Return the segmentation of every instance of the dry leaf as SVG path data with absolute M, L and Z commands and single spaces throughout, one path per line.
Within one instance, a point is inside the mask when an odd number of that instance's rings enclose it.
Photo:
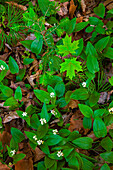
M 81 7 L 83 12 L 85 13 L 86 7 L 85 1 L 83 0 L 81 0 Z
M 19 118 L 18 113 L 17 115 L 16 111 L 10 111 L 9 114 L 4 117 L 3 122 L 3 123 L 7 123 L 14 119 L 15 119 Z
M 107 6 L 105 7 L 109 10 L 113 9 L 113 1 L 111 0 L 105 0 L 107 1 L 103 2 L 104 6 Z
M 13 5 L 19 8 L 24 11 L 28 10 L 27 9 L 27 7 L 22 5 L 20 5 L 12 1 L 8 2 L 5 2 L 11 5 Z
M 2 144 L 5 145 L 9 145 L 10 143 L 11 138 L 11 134 L 5 131 L 3 131 L 2 135 L 0 132 L 0 141 L 2 141 Z
M 33 170 L 33 161 L 31 157 L 27 160 L 25 160 L 23 159 L 19 161 L 15 164 L 15 170 Z
M 0 170 L 10 170 L 10 169 L 7 165 L 3 164 L 0 162 Z M 10 165 L 11 168 L 13 165 Z
M 41 151 L 37 146 L 34 152 L 34 162 L 36 162 L 40 160 L 44 157 L 45 157 L 45 153 Z
M 77 108 L 79 103 L 80 103 L 78 100 L 74 100 L 72 98 L 68 104 L 68 107 L 73 108 L 71 109 Z
M 72 19 L 75 11 L 77 7 L 77 5 L 76 7 L 73 0 L 71 0 L 70 3 L 69 11 L 70 19 Z
M 63 2 L 65 3 L 61 3 L 60 8 L 60 10 L 56 12 L 60 15 L 63 16 L 67 14 L 68 12 L 67 4 L 68 6 L 69 2 L 68 2 Z

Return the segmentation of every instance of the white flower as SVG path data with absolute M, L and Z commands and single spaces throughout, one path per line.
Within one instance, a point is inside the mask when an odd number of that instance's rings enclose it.
M 51 112 L 54 116 L 57 115 L 57 112 L 53 111 L 55 110 L 50 110 Z
M 44 141 L 40 140 L 37 141 L 38 145 L 40 145 L 44 143 Z
M 33 139 L 37 140 L 36 134 L 34 137 L 33 135 Z
M 10 151 L 10 152 L 12 156 L 15 155 L 16 151 L 14 150 Z
M 113 114 L 113 107 L 109 109 L 109 113 L 112 114 Z
M 45 118 L 41 118 L 40 121 L 43 126 L 44 123 L 48 123 L 47 122 Z
M 27 114 L 26 112 L 25 112 L 24 111 L 22 115 L 23 117 L 28 115 Z
M 2 127 L 3 126 L 0 126 L 0 130 Z
M 51 98 L 54 98 L 55 96 L 54 92 L 51 92 L 50 95 Z
M 53 129 L 53 133 L 55 136 L 58 132 L 58 130 L 56 128 L 54 131 Z
M 57 156 L 59 157 L 64 156 L 63 152 L 60 151 L 62 150 L 58 151 Z
M 5 68 L 2 64 L 0 67 L 0 70 L 5 70 Z
M 86 82 L 83 82 L 82 85 L 84 87 L 86 87 Z

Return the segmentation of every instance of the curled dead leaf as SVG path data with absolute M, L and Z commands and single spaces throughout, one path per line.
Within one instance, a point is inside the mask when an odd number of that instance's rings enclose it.
M 20 5 L 12 1 L 8 2 L 5 2 L 9 4 L 9 5 L 13 5 L 19 8 L 24 11 L 28 10 L 27 9 L 27 7 L 22 5 Z
M 72 19 L 75 11 L 77 7 L 77 5 L 76 7 L 73 0 L 71 0 L 70 3 L 69 11 L 70 19 Z
M 81 7 L 84 14 L 86 10 L 86 5 L 84 0 L 81 0 Z
M 19 118 L 18 113 L 17 115 L 16 111 L 10 111 L 9 114 L 4 117 L 3 122 L 3 123 L 7 123 L 14 119 L 15 119 Z

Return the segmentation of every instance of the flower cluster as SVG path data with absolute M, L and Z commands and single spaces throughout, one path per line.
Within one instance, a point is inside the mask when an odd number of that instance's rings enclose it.
M 50 95 L 51 98 L 54 98 L 55 96 L 54 92 L 51 92 Z
M 109 113 L 112 114 L 113 114 L 113 107 L 109 109 Z
M 2 64 L 0 67 L 0 70 L 5 70 L 5 68 Z
M 33 135 L 33 140 L 34 138 L 37 142 L 37 139 L 36 134 L 34 137 Z
M 16 152 L 17 151 L 14 150 L 10 151 L 11 155 L 14 156 Z
M 25 112 L 24 111 L 22 115 L 23 117 L 28 115 L 27 114 L 26 112 Z
M 40 121 L 42 126 L 44 123 L 48 123 L 47 122 L 45 118 L 41 118 Z
M 58 151 L 57 156 L 59 157 L 64 156 L 63 152 L 60 151 L 62 150 Z
M 86 87 L 86 82 L 83 82 L 82 85 L 84 87 Z
M 37 140 L 36 134 L 34 137 L 33 135 L 33 139 L 35 139 L 35 141 L 36 141 L 38 145 L 40 145 L 44 143 L 45 142 L 41 140 Z
M 53 129 L 53 133 L 55 136 L 58 132 L 58 130 L 56 128 L 54 131 Z
M 50 110 L 53 116 L 54 114 L 54 116 L 57 115 L 57 112 L 53 110 Z

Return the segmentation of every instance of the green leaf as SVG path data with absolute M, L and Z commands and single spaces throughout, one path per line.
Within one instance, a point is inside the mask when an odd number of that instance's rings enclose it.
M 103 27 L 99 25 L 95 27 L 95 31 L 100 34 L 105 34 L 105 28 L 103 28 Z
M 91 43 L 91 42 L 88 41 L 86 48 L 86 53 L 89 57 L 89 55 L 92 56 L 96 57 L 97 59 L 98 55 L 95 48 L 94 47 Z
M 48 131 L 48 124 L 44 124 L 43 126 L 39 126 L 36 133 L 38 138 L 39 139 L 43 138 L 46 134 Z
M 83 49 L 84 44 L 83 39 L 82 37 L 81 39 L 77 40 L 79 42 L 79 46 L 78 44 L 79 48 L 75 50 L 76 54 L 74 55 L 79 56 L 80 55 Z
M 97 104 L 98 101 L 100 97 L 100 93 L 99 93 L 95 91 L 90 95 L 89 100 L 89 104 L 92 108 L 95 104 Z
M 12 96 L 13 92 L 14 91 L 10 88 L 6 86 L 2 85 L 0 85 L 0 89 L 5 96 L 10 97 Z
M 65 30 L 67 34 L 71 34 L 75 28 L 76 22 L 76 17 L 74 18 L 73 19 L 68 21 L 69 22 L 66 22 L 64 29 Z
M 85 30 L 85 32 L 89 33 L 93 31 L 94 29 L 94 27 L 90 26 L 88 26 Z
M 18 73 L 19 72 L 19 68 L 17 63 L 10 55 L 9 60 L 9 68 L 12 74 Z
M 101 20 L 96 17 L 89 17 L 89 21 L 90 25 L 94 25 L 97 26 L 98 25 L 103 26 L 104 24 Z
M 41 112 L 41 118 L 45 118 L 47 122 L 50 120 L 51 115 L 49 113 L 48 115 L 47 108 L 45 102 L 44 102 Z
M 71 132 L 67 129 L 62 129 L 59 131 L 59 135 L 63 137 L 69 136 L 69 135 Z
M 110 37 L 111 36 L 106 36 L 108 37 L 105 37 L 99 40 L 95 45 L 96 50 L 99 52 L 101 52 L 107 45 L 109 41 Z
M 20 102 L 22 98 L 22 92 L 20 86 L 18 86 L 15 91 L 15 95 L 14 96 L 16 100 L 17 98 Z
M 46 91 L 40 90 L 36 89 L 38 90 L 34 90 L 34 93 L 39 100 L 44 103 L 45 102 L 47 104 L 49 104 L 50 98 L 49 92 L 48 94 Z
M 106 153 L 101 153 L 100 156 L 106 161 L 110 163 L 113 163 L 113 152 L 104 152 Z
M 111 139 L 109 139 L 111 138 L 107 136 L 106 138 L 102 139 L 101 143 L 100 144 L 106 151 L 110 152 L 111 151 L 113 147 L 113 143 Z
M 47 154 L 50 154 L 49 148 L 47 144 L 46 143 L 45 141 L 41 146 L 40 144 L 40 148 L 45 154 L 49 155 Z
M 38 114 L 33 114 L 30 120 L 30 124 L 32 128 L 37 129 L 39 127 L 40 123 L 39 119 L 37 115 Z
M 88 137 L 82 137 L 78 138 L 71 142 L 73 143 L 79 147 L 83 149 L 90 149 L 92 147 L 93 139 Z
M 70 76 L 68 77 L 72 80 L 73 77 L 75 77 L 75 70 L 77 70 L 77 72 L 82 71 L 83 71 L 82 68 L 81 64 L 80 66 L 81 62 L 77 61 L 76 62 L 76 58 L 71 58 L 73 59 L 68 58 L 70 59 L 63 59 L 66 61 L 64 62 L 61 64 L 60 63 L 61 67 L 60 72 L 62 72 L 67 71 L 67 72 L 66 76 Z
M 56 134 L 57 135 L 52 134 L 54 135 L 49 135 L 47 140 L 46 143 L 48 146 L 52 146 L 57 144 L 62 140 L 62 136 L 61 138 L 60 136 Z
M 108 48 L 104 50 L 103 55 L 103 56 L 108 58 L 113 59 L 113 48 L 109 47 Z
M 25 139 L 25 138 L 24 134 L 18 129 L 13 127 L 11 129 L 11 134 L 13 138 L 15 141 L 15 142 L 19 143 Z
M 93 111 L 89 106 L 82 104 L 78 104 L 80 110 L 85 117 L 89 118 L 93 115 Z
M 48 33 L 45 34 L 45 37 L 47 45 L 50 47 L 54 46 L 54 42 L 52 34 L 48 32 Z
M 32 42 L 31 47 L 32 48 L 30 48 L 33 53 L 37 53 L 35 54 L 37 55 L 41 52 L 43 43 L 43 39 L 41 35 L 40 36 L 38 40 L 37 38 Z
M 82 157 L 83 164 L 83 168 L 82 166 L 83 170 L 89 170 L 87 169 L 92 170 L 93 170 L 94 166 L 94 164 L 90 161 L 85 158 Z
M 80 31 L 86 27 L 89 23 L 90 22 L 80 22 L 82 23 L 77 23 L 75 26 L 74 32 L 76 32 Z
M 47 16 L 51 16 L 50 15 L 49 11 L 48 11 L 50 7 L 49 6 L 50 3 L 49 0 L 38 0 L 38 3 L 41 10 L 43 14 L 43 15 Z
M 11 97 L 9 98 L 5 101 L 4 106 L 18 106 L 18 102 L 17 101 L 14 97 Z
M 90 118 L 84 117 L 83 120 L 83 125 L 85 129 L 91 129 L 92 125 L 92 119 Z
M 31 142 L 36 143 L 35 139 L 33 138 L 36 134 L 32 132 L 24 131 L 27 137 Z
M 55 160 L 54 160 L 46 156 L 45 157 L 44 161 L 45 165 L 45 166 L 47 169 L 51 167 L 52 165 L 53 167 L 53 164 L 57 161 Z
M 43 161 L 39 162 L 38 162 L 37 166 L 37 170 L 46 170 L 46 168 Z
M 110 168 L 107 164 L 106 162 L 100 169 L 101 170 L 110 170 Z
M 72 93 L 71 98 L 75 100 L 84 100 L 88 99 L 89 95 L 88 90 L 85 88 L 80 88 L 76 90 Z
M 62 82 L 58 82 L 55 87 L 54 89 L 56 93 L 56 96 L 61 97 L 64 95 L 65 91 L 65 84 L 61 81 Z
M 0 82 L 3 80 L 6 75 L 6 74 L 9 69 L 8 65 L 4 62 L 5 61 L 0 60 L 0 68 L 2 66 L 4 69 L 1 70 L 0 75 Z
M 19 161 L 23 159 L 26 155 L 22 153 L 20 153 L 15 155 L 14 154 L 13 160 L 13 164 L 15 164 Z
M 103 4 L 104 3 L 99 3 L 99 6 L 94 8 L 94 13 L 100 17 L 103 18 L 105 14 L 105 8 Z
M 87 64 L 86 62 L 87 66 L 87 67 L 90 73 L 91 72 L 93 75 L 94 73 L 99 71 L 99 65 L 96 57 L 92 56 L 93 55 L 88 55 L 87 60 Z
M 19 81 L 21 81 L 24 77 L 26 70 L 27 69 L 22 68 L 24 69 L 20 69 L 19 72 L 20 73 L 16 76 L 16 80 Z
M 102 117 L 106 110 L 107 109 L 98 109 L 94 111 L 94 113 L 93 118 L 100 117 Z
M 24 41 L 20 41 L 20 42 L 22 45 L 30 50 L 31 49 L 31 45 L 33 41 L 34 40 L 26 40 Z
M 23 64 L 26 65 L 30 64 L 35 60 L 31 58 L 26 58 L 24 59 L 23 60 Z
M 94 120 L 93 125 L 93 131 L 96 137 L 100 138 L 101 137 L 105 137 L 107 134 L 107 130 L 105 125 L 102 119 L 98 117 L 97 116 Z
M 19 116 L 20 117 L 25 120 L 28 124 L 29 126 L 30 124 L 30 116 L 29 118 L 28 113 L 25 117 L 23 114 L 25 113 L 22 111 L 18 110 L 16 111 Z
M 76 54 L 75 50 L 79 48 L 78 44 L 80 43 L 77 41 L 73 41 L 73 43 L 71 43 L 71 37 L 70 37 L 66 34 L 65 38 L 63 38 L 63 45 L 57 45 L 58 51 L 59 54 L 63 54 L 63 58 L 64 57 L 70 54 L 71 53 L 72 54 Z

